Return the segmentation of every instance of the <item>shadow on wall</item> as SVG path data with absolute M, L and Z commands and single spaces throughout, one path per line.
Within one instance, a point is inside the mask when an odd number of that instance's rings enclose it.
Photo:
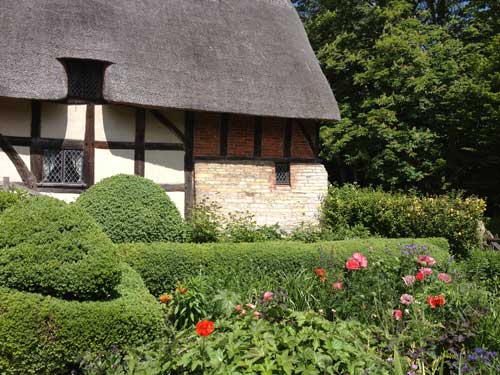
M 96 140 L 114 142 L 135 142 L 135 109 L 130 107 L 117 105 L 96 106 Z M 183 183 L 184 161 L 184 152 L 172 150 L 145 150 L 145 177 L 149 178 L 158 183 Z M 101 178 L 120 173 L 134 174 L 135 151 L 131 149 L 96 149 L 96 181 Z M 180 143 L 173 133 L 162 125 L 160 127 L 152 121 L 152 116 L 148 115 L 146 123 L 146 141 L 158 143 Z

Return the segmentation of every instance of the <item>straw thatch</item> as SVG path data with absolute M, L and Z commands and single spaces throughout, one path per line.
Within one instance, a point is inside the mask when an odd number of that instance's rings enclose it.
M 67 94 L 66 73 L 56 58 L 78 58 L 102 60 L 114 63 L 106 71 L 104 82 L 104 98 L 110 102 L 148 106 L 272 116 L 317 119 L 339 119 L 337 104 L 312 50 L 298 15 L 289 0 L 0 0 L 0 96 L 48 100 L 64 99 Z

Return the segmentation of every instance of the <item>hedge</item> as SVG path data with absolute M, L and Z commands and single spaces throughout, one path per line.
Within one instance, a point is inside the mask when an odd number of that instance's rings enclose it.
M 121 277 L 116 258 L 114 246 L 90 216 L 80 208 L 49 197 L 35 197 L 17 204 L 6 210 L 0 217 L 0 286 L 69 299 L 88 300 L 107 298 L 113 295 Z
M 124 348 L 143 344 L 159 337 L 163 328 L 163 316 L 160 305 L 148 292 L 138 274 L 128 266 L 122 264 L 123 277 L 118 289 L 120 296 L 114 300 L 90 302 L 65 301 L 53 297 L 17 291 L 0 287 L 0 373 L 9 375 L 14 374 L 68 374 L 73 369 L 78 368 L 78 362 L 84 354 L 106 351 L 113 347 Z
M 347 258 L 357 251 L 362 251 L 371 260 L 382 257 L 390 258 L 402 252 L 402 245 L 415 244 L 428 247 L 429 252 L 433 254 L 437 261 L 447 261 L 449 257 L 447 240 L 439 238 L 432 239 L 375 239 L 353 240 L 308 244 L 284 241 L 276 242 L 229 244 L 225 243 L 209 244 L 169 244 L 165 243 L 143 244 L 123 244 L 119 250 L 123 260 L 140 273 L 147 287 L 153 295 L 158 295 L 175 287 L 177 283 L 195 275 L 202 274 L 219 278 L 227 278 L 235 282 L 226 284 L 235 288 L 249 276 L 258 274 L 274 277 L 278 280 L 285 274 L 295 272 L 301 269 L 312 269 L 328 261 L 344 264 Z
M 79 196 L 75 204 L 85 209 L 97 222 L 114 243 L 133 242 L 152 242 L 159 241 L 176 242 L 183 241 L 185 237 L 185 228 L 180 214 L 175 205 L 170 199 L 163 188 L 153 182 L 142 177 L 123 174 L 104 179 Z
M 478 226 L 479 221 L 484 219 L 483 215 L 486 205 L 484 201 L 475 197 L 464 198 L 459 195 L 450 195 L 421 197 L 409 194 L 389 193 L 369 188 L 362 188 L 352 185 L 347 185 L 340 188 L 336 187 L 331 187 L 323 205 L 323 224 L 328 230 L 337 231 L 342 228 L 361 225 L 367 228 L 371 234 L 389 238 L 414 237 L 444 237 L 448 239 L 452 253 L 459 256 L 468 256 L 471 250 L 480 245 Z

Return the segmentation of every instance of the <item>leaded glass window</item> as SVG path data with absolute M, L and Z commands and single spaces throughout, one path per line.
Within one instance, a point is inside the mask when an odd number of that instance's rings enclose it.
M 290 164 L 288 163 L 276 163 L 275 165 L 276 185 L 290 185 Z
M 74 150 L 66 149 L 62 150 L 58 149 L 45 149 L 43 157 L 43 170 L 42 183 L 49 183 L 74 184 L 79 184 L 83 183 L 83 150 Z

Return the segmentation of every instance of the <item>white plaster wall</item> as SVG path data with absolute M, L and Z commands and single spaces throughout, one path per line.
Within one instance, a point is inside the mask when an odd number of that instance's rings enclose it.
M 71 105 L 51 103 L 44 102 L 42 105 L 41 118 L 41 138 L 53 138 L 75 140 L 84 140 L 85 134 L 86 112 L 86 105 Z
M 78 198 L 79 194 L 67 193 L 40 193 L 43 195 L 49 196 L 66 202 L 67 203 L 71 203 L 73 202 Z
M 0 134 L 7 136 L 15 136 L 30 137 L 31 131 L 31 108 L 30 101 L 13 99 L 0 98 Z
M 22 178 L 19 175 L 14 165 L 11 161 L 9 157 L 0 149 L 0 181 L 5 177 L 9 177 L 11 182 L 22 182 Z M 30 147 L 24 147 L 14 146 L 15 149 L 23 160 L 28 168 L 30 169 Z
M 146 121 L 145 142 L 155 142 L 178 143 L 183 142 L 172 131 L 163 124 L 156 119 L 148 110 L 146 116 Z M 183 133 L 184 133 L 185 116 L 184 111 L 174 110 L 165 110 L 160 112 L 166 117 Z
M 185 192 L 167 192 L 167 194 L 176 206 L 180 213 L 183 218 L 184 218 L 185 197 Z
M 118 174 L 134 174 L 134 150 L 117 150 L 99 149 L 95 149 L 95 183 L 96 183 L 105 178 Z
M 95 139 L 98 141 L 124 141 L 131 142 L 135 140 L 135 109 L 129 107 L 114 105 L 100 105 L 95 107 Z
M 180 184 L 184 183 L 184 151 L 167 151 L 147 150 L 145 153 L 145 177 L 152 180 L 157 183 L 162 184 Z

